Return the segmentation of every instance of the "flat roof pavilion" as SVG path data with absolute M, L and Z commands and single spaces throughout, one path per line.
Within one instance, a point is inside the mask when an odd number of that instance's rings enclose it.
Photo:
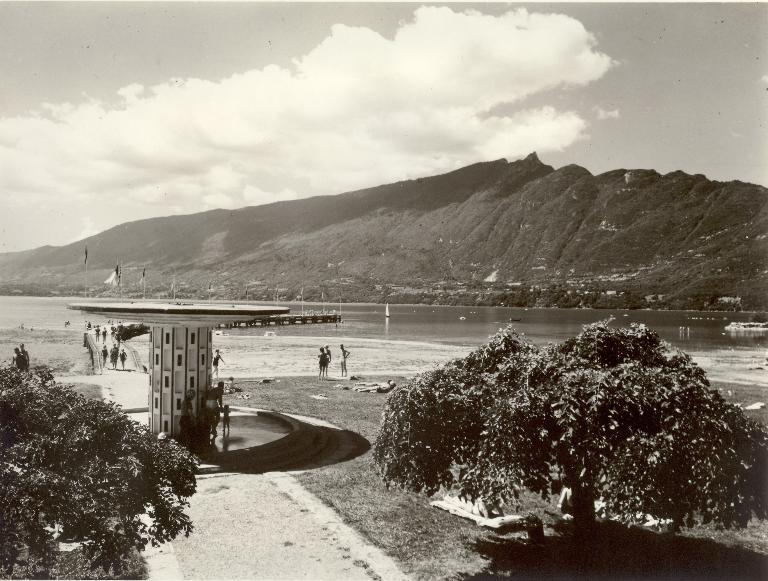
M 157 435 L 161 432 L 178 437 L 186 443 L 194 432 L 207 434 L 212 421 L 218 422 L 219 405 L 221 401 L 221 389 L 214 387 L 219 380 L 218 357 L 214 357 L 212 327 L 222 323 L 246 322 L 289 314 L 291 309 L 284 307 L 237 304 L 201 304 L 177 302 L 169 303 L 136 301 L 138 302 L 89 302 L 69 304 L 69 309 L 116 319 L 144 322 L 151 327 L 147 358 L 147 397 L 150 430 Z M 92 356 L 101 357 L 95 338 L 86 333 L 84 338 Z M 107 349 L 105 337 L 103 349 Z
M 102 303 L 100 302 L 76 303 L 68 305 L 69 309 L 115 318 L 136 320 L 156 325 L 206 325 L 211 326 L 226 322 L 236 322 L 250 321 L 272 316 L 289 314 L 291 310 L 287 307 L 235 304 L 159 303 L 139 302 Z

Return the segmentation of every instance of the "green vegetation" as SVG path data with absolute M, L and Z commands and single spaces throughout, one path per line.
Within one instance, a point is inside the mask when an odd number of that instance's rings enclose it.
M 196 459 L 171 441 L 159 442 L 142 426 L 132 421 L 113 404 L 87 398 L 55 382 L 49 370 L 40 367 L 32 374 L 3 367 L 0 371 L 0 486 L 0 564 L 5 574 L 15 577 L 49 577 L 54 574 L 76 577 L 90 576 L 87 571 L 76 570 L 79 562 L 113 577 L 142 570 L 136 561 L 135 550 L 189 533 L 193 527 L 185 513 L 186 499 L 195 492 Z M 81 543 L 76 555 L 62 556 L 56 552 L 56 540 Z M 148 523 L 143 517 L 146 513 L 152 520 Z
M 118 325 L 115 337 L 118 341 L 127 341 L 133 338 L 150 333 L 150 327 L 142 323 L 137 323 L 139 324 Z
M 700 522 L 743 527 L 753 518 L 768 517 L 768 431 L 710 389 L 704 373 L 684 353 L 669 349 L 655 333 L 640 324 L 615 330 L 602 323 L 585 326 L 582 333 L 558 345 L 537 348 L 507 328 L 467 357 L 421 375 L 389 397 L 373 456 L 386 483 L 429 494 L 456 487 L 462 496 L 511 503 L 525 489 L 547 498 L 565 485 L 572 490 L 572 511 L 576 533 L 585 534 L 595 521 L 595 501 L 601 498 L 611 516 L 624 524 L 643 523 L 648 515 L 671 520 L 675 528 Z

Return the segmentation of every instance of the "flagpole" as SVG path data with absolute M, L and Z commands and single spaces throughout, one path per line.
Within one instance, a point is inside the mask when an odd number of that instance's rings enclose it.
M 85 248 L 85 282 L 84 295 L 87 299 L 88 295 L 88 291 L 87 262 L 88 255 L 87 252 L 87 245 Z
M 302 285 L 301 290 L 301 305 L 302 317 L 304 314 L 304 305 L 303 292 L 304 288 Z

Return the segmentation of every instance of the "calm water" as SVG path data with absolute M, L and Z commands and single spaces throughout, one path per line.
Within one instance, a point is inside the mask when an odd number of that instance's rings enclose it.
M 750 368 L 758 366 L 768 345 L 768 334 L 727 333 L 724 329 L 728 322 L 749 320 L 749 314 L 733 313 L 707 313 L 684 311 L 629 311 L 416 306 L 410 305 L 390 305 L 390 319 L 384 319 L 384 305 L 352 304 L 342 306 L 343 324 L 273 327 L 278 337 L 265 338 L 261 328 L 234 329 L 215 337 L 214 342 L 225 351 L 226 373 L 236 377 L 252 374 L 284 375 L 314 373 L 319 345 L 329 344 L 336 355 L 342 342 L 351 351 L 350 368 L 379 373 L 413 373 L 462 354 L 482 343 L 492 334 L 509 323 L 535 343 L 558 341 L 578 333 L 583 325 L 614 316 L 614 326 L 636 322 L 646 324 L 674 345 L 694 355 L 702 366 L 712 375 L 731 378 L 762 382 L 765 374 Z M 86 319 L 82 313 L 65 309 L 67 304 L 84 300 L 72 298 L 0 297 L 0 328 L 17 328 L 23 323 L 27 328 L 63 330 L 65 320 L 70 320 L 73 336 L 80 336 Z M 294 313 L 301 313 L 301 304 L 288 303 Z M 320 305 L 304 304 L 305 309 L 321 309 Z M 90 317 L 95 323 L 102 320 Z

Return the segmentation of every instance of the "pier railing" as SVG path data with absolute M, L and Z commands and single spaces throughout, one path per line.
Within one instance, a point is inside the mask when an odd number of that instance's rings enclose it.
M 337 324 L 343 322 L 341 315 L 335 313 L 331 314 L 318 314 L 276 315 L 252 321 L 244 322 L 235 322 L 220 324 L 219 328 L 248 327 L 261 327 L 291 325 L 299 325 L 329 323 Z
M 99 374 L 103 373 L 103 367 L 101 353 L 92 334 L 86 331 L 84 334 L 84 346 L 89 350 L 93 372 L 95 374 Z

